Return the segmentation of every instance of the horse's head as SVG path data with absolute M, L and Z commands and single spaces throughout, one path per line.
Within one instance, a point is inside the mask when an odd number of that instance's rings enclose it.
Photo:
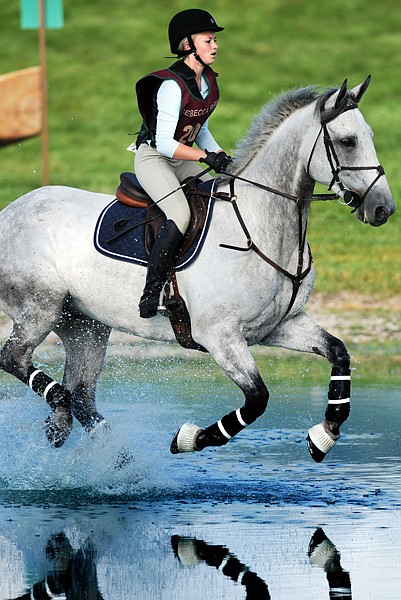
M 372 130 L 367 124 L 357 106 L 370 83 L 370 76 L 356 88 L 348 91 L 346 79 L 339 90 L 329 90 L 318 99 L 316 106 L 316 113 L 320 121 L 320 129 L 308 161 L 308 171 L 314 180 L 326 185 L 342 198 L 345 203 L 352 207 L 358 219 L 373 226 L 381 226 L 394 213 L 396 206 L 385 177 L 383 167 L 379 164 L 374 145 Z

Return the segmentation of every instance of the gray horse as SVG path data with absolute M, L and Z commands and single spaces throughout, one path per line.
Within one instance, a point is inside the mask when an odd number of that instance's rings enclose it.
M 303 311 L 314 284 L 314 272 L 306 235 L 306 223 L 315 181 L 325 184 L 345 203 L 353 207 L 357 219 L 373 226 L 383 225 L 396 208 L 374 147 L 370 130 L 357 106 L 368 85 L 369 79 L 350 91 L 345 81 L 341 89 L 319 92 L 313 87 L 292 90 L 265 106 L 238 147 L 229 175 L 219 187 L 232 201 L 216 201 L 208 234 L 199 257 L 187 268 L 177 274 L 180 291 L 190 313 L 193 339 L 207 350 L 244 393 L 245 404 L 204 429 L 185 423 L 173 438 L 171 452 L 199 451 L 208 446 L 221 446 L 264 413 L 270 396 L 248 347 L 256 344 L 281 347 L 324 356 L 332 366 L 325 419 L 309 429 L 308 448 L 314 460 L 320 462 L 339 438 L 341 424 L 348 418 L 350 402 L 350 359 L 344 344 L 320 327 Z M 147 271 L 142 266 L 114 260 L 94 250 L 93 233 L 99 214 L 114 197 L 71 188 L 51 186 L 32 191 L 9 205 L 0 215 L 0 307 L 14 322 L 13 329 L 0 354 L 0 366 L 45 398 L 53 412 L 46 420 L 46 436 L 55 447 L 63 445 L 71 430 L 74 416 L 88 432 L 107 424 L 95 408 L 95 388 L 104 360 L 111 328 L 154 340 L 175 340 L 168 319 L 160 315 L 148 320 L 139 319 L 137 306 Z M 61 385 L 32 364 L 32 353 L 51 331 L 56 332 L 63 342 L 67 359 Z

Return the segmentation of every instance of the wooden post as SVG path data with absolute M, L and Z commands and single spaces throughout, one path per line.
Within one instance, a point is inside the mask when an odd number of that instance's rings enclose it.
M 48 139 L 48 124 L 47 101 L 47 79 L 46 56 L 46 33 L 45 10 L 45 6 L 46 0 L 39 0 L 39 52 L 40 56 L 41 78 L 42 111 L 42 154 L 43 184 L 48 186 L 49 180 L 49 162 Z

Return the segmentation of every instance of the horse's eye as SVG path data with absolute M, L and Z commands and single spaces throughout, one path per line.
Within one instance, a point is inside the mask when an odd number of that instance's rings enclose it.
M 342 138 L 340 142 L 343 147 L 348 148 L 353 148 L 357 145 L 356 144 L 355 138 L 351 137 Z

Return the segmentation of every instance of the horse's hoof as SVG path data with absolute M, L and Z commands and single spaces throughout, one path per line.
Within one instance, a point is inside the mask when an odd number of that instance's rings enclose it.
M 324 459 L 326 455 L 326 454 L 320 451 L 313 443 L 309 435 L 308 435 L 306 439 L 307 439 L 308 450 L 313 460 L 317 463 L 321 463 Z
M 67 418 L 64 420 L 68 421 L 61 427 L 57 422 L 54 416 L 48 416 L 45 421 L 45 433 L 48 440 L 55 448 L 61 447 L 65 442 L 71 432 L 72 426 L 72 418 Z
M 308 450 L 313 460 L 318 463 L 322 462 L 326 455 L 332 448 L 335 444 L 337 440 L 332 438 L 325 430 L 323 423 L 320 423 L 309 429 L 307 438 Z
M 184 452 L 192 452 L 197 450 L 195 443 L 196 437 L 200 429 L 198 426 L 189 423 L 185 423 L 176 433 L 173 439 L 170 447 L 170 451 L 172 454 L 176 454 Z
M 178 454 L 179 452 L 179 450 L 177 444 L 177 440 L 179 431 L 177 431 L 173 438 L 173 439 L 170 445 L 170 452 L 173 454 Z

